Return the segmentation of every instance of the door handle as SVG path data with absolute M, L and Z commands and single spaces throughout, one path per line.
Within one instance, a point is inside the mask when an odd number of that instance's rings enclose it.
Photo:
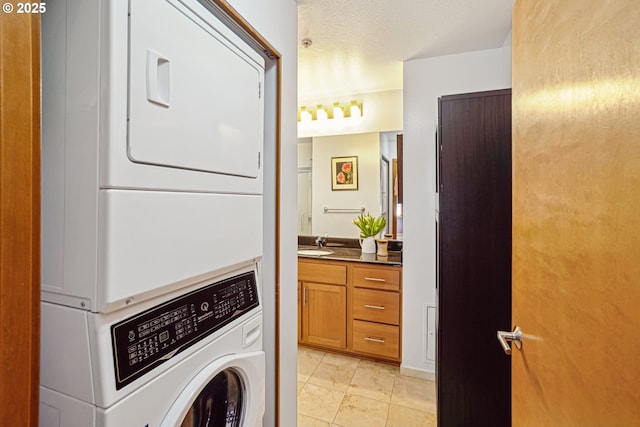
M 501 331 L 497 331 L 497 338 L 502 347 L 507 355 L 511 355 L 512 349 L 508 342 L 508 341 L 513 342 L 517 349 L 521 349 L 522 345 L 522 332 L 519 326 L 515 326 L 512 332 Z
M 166 107 L 170 107 L 170 63 L 169 59 L 156 52 L 149 49 L 147 52 L 147 100 Z

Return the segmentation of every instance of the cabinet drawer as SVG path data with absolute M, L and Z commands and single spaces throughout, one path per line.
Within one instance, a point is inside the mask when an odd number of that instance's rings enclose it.
M 298 262 L 298 280 L 305 282 L 328 283 L 345 285 L 347 276 L 346 272 L 347 268 L 345 265 L 337 265 L 329 263 L 314 263 Z
M 354 286 L 388 290 L 399 290 L 400 284 L 400 271 L 396 269 L 368 268 L 358 267 L 353 268 L 353 282 Z
M 397 325 L 399 324 L 399 294 L 395 292 L 382 291 L 362 288 L 353 288 L 353 318 L 357 319 Z
M 353 322 L 353 350 L 355 351 L 377 355 L 388 358 L 399 358 L 399 327 L 355 320 Z

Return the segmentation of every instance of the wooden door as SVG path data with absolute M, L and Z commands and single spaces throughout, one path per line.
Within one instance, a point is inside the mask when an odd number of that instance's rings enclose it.
M 496 344 L 496 330 L 511 327 L 511 90 L 488 92 L 442 97 L 439 102 L 440 180 L 439 197 L 439 258 L 437 371 L 438 425 L 443 427 L 484 426 L 508 426 L 510 422 L 510 360 Z
M 34 426 L 38 424 L 40 302 L 40 19 L 38 15 L 18 14 L 15 9 L 10 14 L 5 7 L 0 16 L 0 231 L 0 398 L 0 426 Z M 14 2 L 8 2 L 4 6 L 18 7 Z
M 513 323 L 519 325 L 525 334 L 522 351 L 513 351 L 513 426 L 606 426 L 640 426 L 640 24 L 640 6 L 636 0 L 565 0 L 561 1 L 518 1 L 514 7 L 513 40 L 514 149 L 513 212 Z
M 298 327 L 298 336 L 297 338 L 299 342 L 301 342 L 303 338 L 302 329 L 302 303 L 301 299 L 302 289 L 302 284 L 299 280 L 298 282 L 297 291 L 298 296 L 297 301 L 297 312 L 298 323 L 297 321 Z
M 342 349 L 346 348 L 346 286 L 303 282 L 303 316 L 302 325 L 304 342 Z

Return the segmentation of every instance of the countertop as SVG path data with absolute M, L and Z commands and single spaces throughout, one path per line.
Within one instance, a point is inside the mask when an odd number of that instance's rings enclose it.
M 402 264 L 402 252 L 389 251 L 389 255 L 385 257 L 379 256 L 376 254 L 363 254 L 360 248 L 336 247 L 329 246 L 320 249 L 324 251 L 331 251 L 331 254 L 318 256 L 319 255 L 298 255 L 299 258 L 317 259 L 343 261 L 357 262 L 388 265 L 401 266 Z M 318 249 L 317 246 L 305 245 L 299 245 L 298 250 Z

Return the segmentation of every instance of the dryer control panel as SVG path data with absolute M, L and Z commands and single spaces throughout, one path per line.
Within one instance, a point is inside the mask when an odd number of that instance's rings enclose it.
M 115 370 L 116 389 L 120 389 L 172 357 L 218 330 L 230 322 L 259 305 L 255 273 L 252 271 L 216 282 L 133 316 L 112 326 L 111 331 Z

